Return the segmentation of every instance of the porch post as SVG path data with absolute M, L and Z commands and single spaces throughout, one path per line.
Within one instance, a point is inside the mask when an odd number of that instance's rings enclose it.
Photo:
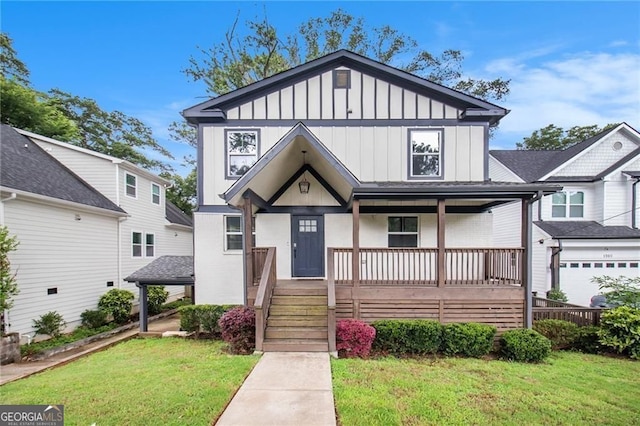
M 532 206 L 529 200 L 524 199 L 522 200 L 521 223 L 521 242 L 523 249 L 523 253 L 521 261 L 521 280 L 522 280 L 525 293 L 525 301 L 524 324 L 526 328 L 532 328 L 532 293 L 531 260 L 531 248 L 530 250 L 532 227 L 530 219 Z
M 247 302 L 247 295 L 249 287 L 253 285 L 253 255 L 252 250 L 253 246 L 252 227 L 252 205 L 250 197 L 244 197 L 243 214 L 243 242 L 245 261 L 246 276 L 245 289 L 245 305 Z
M 359 287 L 360 274 L 359 237 L 359 200 L 355 199 L 354 198 L 352 206 L 352 217 L 353 221 L 352 230 L 352 243 L 353 247 L 352 260 L 352 269 L 353 287 L 355 288 Z M 360 302 L 356 291 L 353 297 L 353 315 L 355 319 L 360 319 Z
M 444 287 L 446 278 L 445 265 L 445 225 L 445 199 L 437 199 L 437 247 L 438 251 L 437 264 L 437 273 L 438 287 Z

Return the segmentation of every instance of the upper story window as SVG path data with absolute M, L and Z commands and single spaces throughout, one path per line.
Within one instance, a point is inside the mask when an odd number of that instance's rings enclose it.
M 556 193 L 552 195 L 552 217 L 557 218 L 563 218 L 567 217 L 574 218 L 580 218 L 584 217 L 584 193 L 581 191 L 566 191 L 562 192 Z
M 137 178 L 136 176 L 132 174 L 126 173 L 125 176 L 125 191 L 126 195 L 135 198 L 137 197 Z
M 142 233 L 140 232 L 132 232 L 132 257 L 142 257 Z
M 161 198 L 160 191 L 160 186 L 152 182 L 151 187 L 151 193 L 152 203 L 158 205 L 160 205 L 160 196 Z
M 338 89 L 344 88 L 349 89 L 351 84 L 350 74 L 350 70 L 333 70 L 333 88 Z
M 418 217 L 402 216 L 390 216 L 388 219 L 388 247 L 418 247 Z
M 225 132 L 226 144 L 226 178 L 238 178 L 245 174 L 253 164 L 257 161 L 259 148 L 259 130 L 228 130 Z
M 148 257 L 154 257 L 155 255 L 155 238 L 154 234 L 145 234 L 145 256 Z
M 237 216 L 224 216 L 225 238 L 225 251 L 234 250 L 242 250 L 243 243 L 242 232 L 242 216 Z M 253 244 L 255 247 L 255 218 L 252 218 L 252 228 Z
M 409 140 L 409 145 L 408 149 L 409 153 L 409 179 L 421 179 L 438 178 L 442 177 L 442 146 L 443 134 L 442 130 L 413 129 L 408 132 Z

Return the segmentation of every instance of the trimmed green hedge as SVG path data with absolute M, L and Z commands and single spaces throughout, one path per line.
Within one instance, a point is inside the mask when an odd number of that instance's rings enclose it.
M 180 314 L 180 326 L 182 331 L 195 332 L 197 336 L 202 332 L 210 334 L 214 336 L 220 336 L 220 329 L 218 322 L 224 313 L 238 305 L 209 305 L 204 304 L 200 305 L 190 305 L 177 307 Z
M 504 332 L 500 340 L 500 352 L 502 357 L 508 360 L 522 362 L 539 362 L 545 359 L 551 353 L 552 347 L 551 341 L 536 331 L 529 329 L 515 329 Z
M 447 355 L 459 355 L 478 358 L 488 354 L 492 350 L 494 342 L 494 338 L 497 331 L 496 327 L 491 325 L 476 323 L 453 323 L 444 325 L 443 330 L 442 351 Z
M 442 341 L 443 327 L 439 322 L 431 320 L 418 320 L 381 320 L 373 322 L 372 325 L 376 330 L 376 335 L 373 345 L 373 349 L 380 352 L 398 355 L 409 354 L 421 354 L 434 353 L 438 352 Z

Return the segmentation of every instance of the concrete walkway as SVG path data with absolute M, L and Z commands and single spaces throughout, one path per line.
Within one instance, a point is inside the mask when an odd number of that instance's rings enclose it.
M 83 346 L 79 348 L 56 354 L 42 361 L 31 361 L 9 364 L 0 367 L 0 385 L 30 376 L 45 370 L 62 365 L 97 351 L 103 350 L 120 342 L 136 336 L 139 332 L 139 328 L 137 327 L 132 329 L 92 343 Z M 155 332 L 158 334 L 179 330 L 179 316 L 173 315 L 149 323 L 148 328 L 150 332 Z
M 336 425 L 329 354 L 325 353 L 291 352 L 270 352 L 264 354 L 236 394 L 216 424 L 220 426 L 240 425 L 244 426 L 257 425 L 324 425 Z

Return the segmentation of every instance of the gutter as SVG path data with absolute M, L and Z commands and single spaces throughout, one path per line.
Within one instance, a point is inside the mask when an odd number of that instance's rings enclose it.
M 533 203 L 540 201 L 544 195 L 544 191 L 539 190 L 535 196 L 528 200 L 526 204 L 527 212 L 526 237 L 527 247 L 525 247 L 526 253 L 526 267 L 525 286 L 525 327 L 531 329 L 533 322 L 532 307 L 533 305 L 532 296 L 532 223 L 531 216 Z

